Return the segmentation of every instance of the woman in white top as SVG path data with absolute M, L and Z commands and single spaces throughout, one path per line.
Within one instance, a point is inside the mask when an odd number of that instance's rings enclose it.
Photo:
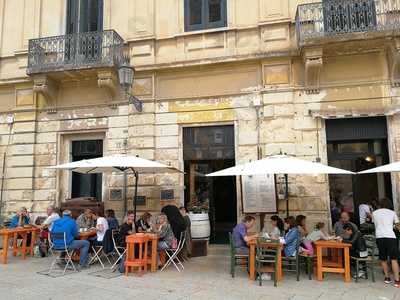
M 376 243 L 379 251 L 379 258 L 385 277 L 384 282 L 388 284 L 391 283 L 387 262 L 388 258 L 390 259 L 394 278 L 394 287 L 400 287 L 399 276 L 399 267 L 397 259 L 399 255 L 398 244 L 393 228 L 395 226 L 399 226 L 399 220 L 397 214 L 391 209 L 392 205 L 389 199 L 386 198 L 381 200 L 380 207 L 382 208 L 375 210 L 372 214 L 372 221 L 374 222 L 375 226 Z

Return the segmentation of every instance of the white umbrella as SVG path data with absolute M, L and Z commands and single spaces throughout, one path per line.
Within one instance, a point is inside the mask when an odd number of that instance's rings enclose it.
M 288 191 L 288 174 L 347 174 L 351 175 L 356 173 L 349 171 L 332 167 L 319 163 L 308 161 L 285 155 L 274 155 L 266 158 L 240 165 L 239 165 L 206 175 L 209 176 L 246 176 L 266 174 L 285 174 L 285 180 L 286 190 L 285 194 L 287 211 L 287 216 L 289 212 Z
M 158 162 L 141 158 L 136 156 L 120 155 L 111 155 L 113 156 L 108 156 L 85 160 L 78 161 L 59 165 L 51 167 L 49 168 L 58 169 L 66 169 L 68 170 L 86 174 L 104 173 L 111 172 L 124 172 L 130 170 L 132 171 L 135 177 L 134 208 L 135 219 L 136 217 L 136 210 L 137 206 L 136 204 L 139 173 L 149 173 L 182 172 L 175 168 Z
M 400 162 L 395 162 L 393 163 L 387 164 L 385 165 L 370 169 L 359 172 L 358 173 L 358 174 L 362 174 L 379 173 L 383 173 L 396 172 L 400 172 Z

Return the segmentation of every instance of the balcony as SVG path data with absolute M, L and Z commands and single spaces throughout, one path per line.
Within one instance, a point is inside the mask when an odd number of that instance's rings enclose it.
M 296 19 L 296 27 L 299 46 L 312 45 L 337 40 L 363 39 L 370 37 L 374 37 L 391 36 L 400 34 L 400 0 L 327 0 L 322 3 L 312 3 L 299 5 L 297 8 Z
M 52 72 L 79 70 L 97 68 L 114 67 L 120 60 L 122 56 L 123 46 L 123 40 L 119 34 L 113 30 L 106 30 L 101 32 L 90 32 L 49 37 L 29 40 L 28 63 L 27 74 L 31 75 Z

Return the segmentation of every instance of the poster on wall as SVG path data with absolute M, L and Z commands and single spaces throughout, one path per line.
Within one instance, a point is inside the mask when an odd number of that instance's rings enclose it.
M 277 211 L 277 205 L 275 185 L 275 179 L 274 175 L 270 174 L 263 175 L 242 176 L 243 205 L 243 213 L 273 213 Z

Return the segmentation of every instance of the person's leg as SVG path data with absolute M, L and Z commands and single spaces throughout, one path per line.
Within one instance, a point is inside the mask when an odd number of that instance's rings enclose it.
M 394 279 L 395 281 L 399 281 L 399 267 L 397 259 L 391 259 L 391 261 L 392 271 L 394 275 Z
M 388 278 L 389 276 L 388 265 L 386 260 L 381 260 L 381 266 L 383 270 L 385 278 Z
M 90 248 L 90 244 L 88 241 L 84 240 L 75 240 L 70 244 L 69 249 L 74 250 L 80 249 L 80 263 L 78 263 L 82 266 L 86 266 L 87 265 L 89 246 Z

